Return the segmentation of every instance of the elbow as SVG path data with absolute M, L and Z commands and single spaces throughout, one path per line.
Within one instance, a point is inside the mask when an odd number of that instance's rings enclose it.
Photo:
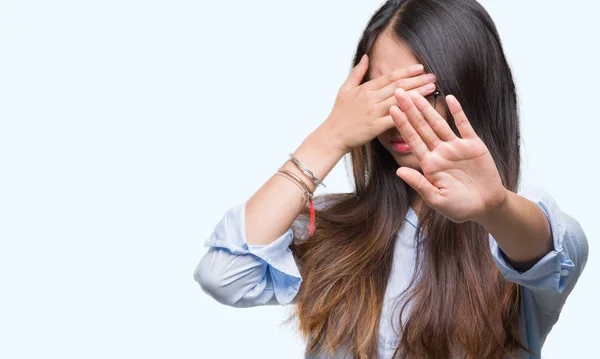
M 208 265 L 210 261 L 210 257 L 208 253 L 202 258 L 200 262 L 196 267 L 193 275 L 194 279 L 200 286 L 203 291 L 211 297 L 223 304 L 230 306 L 235 306 L 235 302 L 231 297 L 231 293 L 228 291 L 223 279 L 223 273 L 219 272 L 214 266 Z
M 200 262 L 195 269 L 193 275 L 195 280 L 200 286 L 203 291 L 208 294 L 212 296 L 218 293 L 220 286 L 220 282 L 219 278 L 215 275 L 207 268 L 203 264 L 205 257 L 203 257 Z
M 570 240 L 565 243 L 573 261 L 578 268 L 580 273 L 582 272 L 587 262 L 589 251 L 588 241 L 585 233 L 579 222 L 574 218 L 569 215 L 564 214 L 567 235 Z
M 265 266 L 253 256 L 244 256 L 232 255 L 227 251 L 216 248 L 211 248 L 201 259 L 194 271 L 194 280 L 199 284 L 203 291 L 218 302 L 225 305 L 233 307 L 242 307 L 255 306 L 260 300 L 256 297 L 260 297 L 264 290 L 266 270 Z

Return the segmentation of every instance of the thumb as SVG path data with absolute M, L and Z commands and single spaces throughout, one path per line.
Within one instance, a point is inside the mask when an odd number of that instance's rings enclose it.
M 421 173 L 414 169 L 407 167 L 401 167 L 395 172 L 398 176 L 419 193 L 419 194 L 427 203 L 431 204 L 437 193 L 437 188 L 426 179 Z
M 364 54 L 359 62 L 352 70 L 346 81 L 343 84 L 341 88 L 346 89 L 355 87 L 359 86 L 366 73 L 369 66 L 369 62 L 368 55 Z

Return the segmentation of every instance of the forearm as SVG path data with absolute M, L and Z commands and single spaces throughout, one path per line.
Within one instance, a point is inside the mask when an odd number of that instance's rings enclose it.
M 482 218 L 477 220 L 494 238 L 512 266 L 523 273 L 553 249 L 553 245 L 549 223 L 544 213 L 538 206 L 527 199 L 511 191 L 506 190 L 506 199 L 501 205 L 487 212 Z
M 248 200 L 245 211 L 246 225 L 246 240 L 248 244 L 263 245 L 269 244 L 282 235 L 289 228 L 300 213 L 306 202 L 302 197 L 300 188 L 286 178 L 274 175 Z M 322 181 L 339 161 L 345 153 L 341 146 L 337 143 L 325 126 L 322 125 L 309 135 L 294 152 L 295 157 L 305 165 Z M 316 187 L 309 178 L 294 164 L 288 160 L 281 167 L 292 172 L 301 178 L 314 193 Z

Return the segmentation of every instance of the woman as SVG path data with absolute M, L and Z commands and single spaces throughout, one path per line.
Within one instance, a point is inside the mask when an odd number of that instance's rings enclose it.
M 290 156 L 280 169 L 248 200 L 229 210 L 206 243 L 210 247 L 193 274 L 204 290 L 223 304 L 239 307 L 294 303 L 300 331 L 307 340 L 306 356 L 312 358 L 538 358 L 545 339 L 584 268 L 587 257 L 587 240 L 577 221 L 561 211 L 551 196 L 534 186 L 519 191 L 520 143 L 515 87 L 495 26 L 486 11 L 474 0 L 400 0 L 387 2 L 373 15 L 359 43 L 352 72 L 341 87 L 330 115 Z M 327 195 L 312 199 L 312 194 L 335 165 L 348 152 L 351 157 L 355 190 L 351 193 Z

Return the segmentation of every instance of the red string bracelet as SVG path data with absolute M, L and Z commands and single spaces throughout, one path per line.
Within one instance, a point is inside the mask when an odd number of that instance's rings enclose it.
M 309 198 L 310 217 L 309 230 L 309 235 L 311 238 L 315 231 L 316 227 L 316 215 L 312 199 L 313 193 L 308 187 L 301 179 L 294 175 L 290 173 L 294 178 L 295 176 L 305 189 L 305 192 L 302 194 L 307 194 Z M 297 168 L 301 170 L 317 187 L 320 186 L 326 187 L 324 183 L 305 165 L 299 160 L 295 157 L 293 153 L 290 153 L 288 157 L 291 162 L 295 164 Z
M 315 225 L 316 216 L 314 207 L 312 197 L 309 199 L 310 215 L 309 233 L 309 237 L 312 237 L 315 231 L 316 226 Z

